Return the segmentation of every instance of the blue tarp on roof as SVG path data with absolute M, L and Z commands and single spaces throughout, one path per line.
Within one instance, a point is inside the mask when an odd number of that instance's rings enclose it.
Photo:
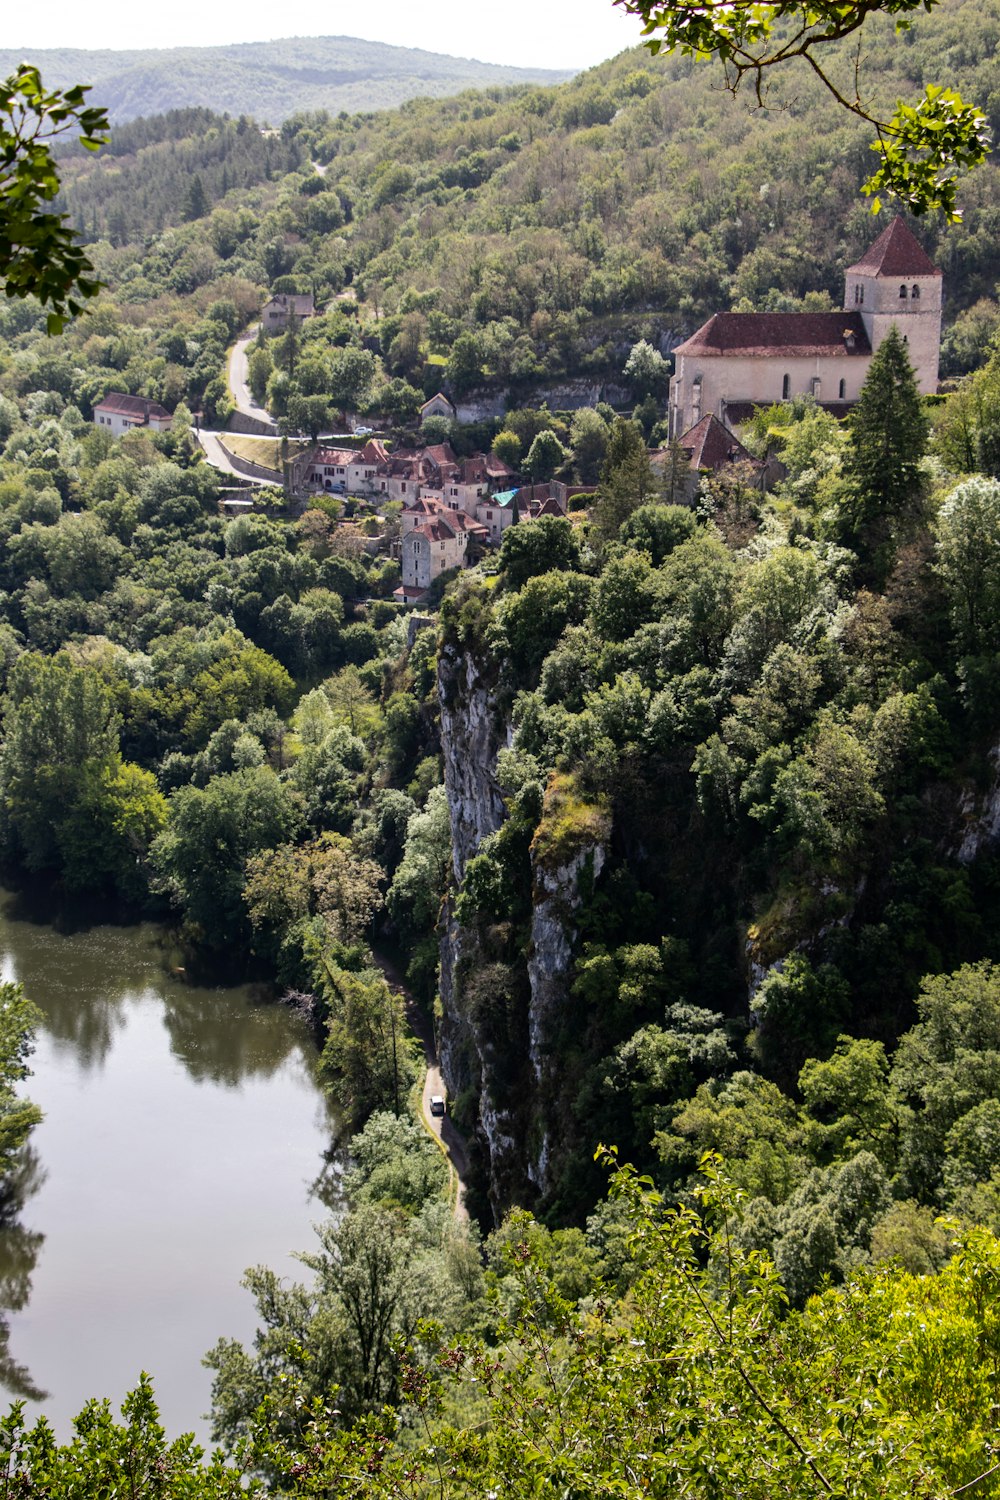
M 501 507 L 506 507 L 512 504 L 520 490 L 516 488 L 503 492 L 498 492 L 489 497 L 489 503 L 497 505 Z

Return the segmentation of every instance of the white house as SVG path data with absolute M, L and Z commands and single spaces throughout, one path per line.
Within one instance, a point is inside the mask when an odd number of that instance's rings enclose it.
M 754 406 L 767 405 L 808 393 L 826 408 L 845 410 L 857 400 L 872 358 L 891 326 L 896 326 L 906 341 L 921 393 L 934 394 L 937 388 L 942 299 L 942 275 L 899 217 L 885 229 L 862 258 L 846 272 L 844 310 L 818 313 L 717 313 L 674 351 L 676 364 L 670 392 L 669 419 L 671 437 L 679 437 L 710 415 L 731 426 L 746 419 Z
M 314 315 L 314 298 L 312 292 L 305 294 L 278 293 L 272 296 L 262 309 L 261 317 L 264 334 L 275 334 L 286 329 L 291 319 L 299 322 Z
M 110 391 L 102 401 L 93 408 L 95 425 L 117 437 L 133 428 L 147 427 L 156 431 L 166 431 L 171 426 L 172 416 L 162 405 L 149 399 Z

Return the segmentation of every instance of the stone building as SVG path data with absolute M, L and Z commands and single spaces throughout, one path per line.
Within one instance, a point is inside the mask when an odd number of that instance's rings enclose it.
M 937 388 L 942 302 L 942 276 L 901 218 L 897 218 L 885 229 L 862 258 L 846 272 L 844 309 L 836 312 L 770 313 L 717 313 L 675 350 L 676 365 L 670 393 L 669 420 L 671 437 L 685 434 L 708 416 L 715 416 L 731 428 L 748 417 L 754 406 L 766 405 L 810 393 L 819 404 L 841 415 L 857 400 L 874 353 L 892 326 L 896 326 L 906 342 L 921 393 L 934 394 Z

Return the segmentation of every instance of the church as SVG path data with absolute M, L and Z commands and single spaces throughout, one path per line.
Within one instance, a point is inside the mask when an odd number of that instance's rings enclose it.
M 857 400 L 873 355 L 893 325 L 903 335 L 922 395 L 937 391 L 942 305 L 942 276 L 901 218 L 895 219 L 846 275 L 844 309 L 836 312 L 768 313 L 717 313 L 675 350 L 675 370 L 670 390 L 669 425 L 670 436 L 679 438 L 706 417 L 714 416 L 731 428 L 748 419 L 754 409 L 807 393 L 832 413 L 842 415 Z

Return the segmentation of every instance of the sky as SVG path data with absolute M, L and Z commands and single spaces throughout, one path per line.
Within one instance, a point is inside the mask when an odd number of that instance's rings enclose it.
M 410 0 L 379 0 L 378 5 L 358 5 L 356 0 L 297 0 L 288 8 L 261 0 L 214 0 L 172 0 L 169 5 L 136 5 L 134 0 L 104 0 L 100 5 L 82 6 L 78 0 L 49 0 L 43 5 L 5 9 L 3 47 L 22 50 L 29 61 L 32 49 L 63 47 L 132 49 L 264 41 L 293 36 L 351 36 L 491 62 L 533 67 L 584 68 L 638 43 L 641 22 L 604 0 L 508 0 L 490 5 L 480 0 L 440 0 L 423 7 Z

